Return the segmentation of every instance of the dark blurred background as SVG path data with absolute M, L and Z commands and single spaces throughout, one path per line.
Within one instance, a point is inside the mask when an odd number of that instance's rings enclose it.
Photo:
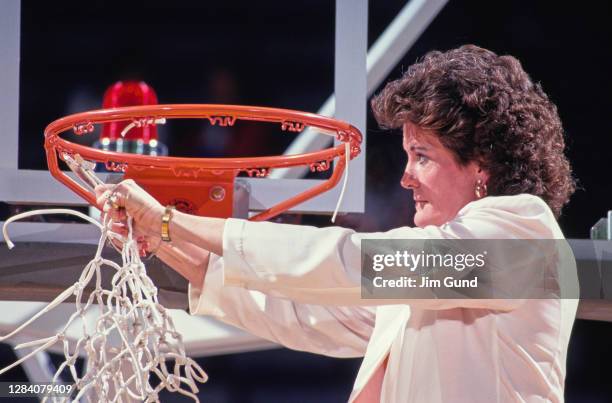
M 155 89 L 161 103 L 231 103 L 281 107 L 315 112 L 333 91 L 334 63 L 334 1 L 311 0 L 307 2 L 227 0 L 223 2 L 183 1 L 78 1 L 42 2 L 23 0 L 22 5 L 20 131 L 20 168 L 45 169 L 41 132 L 50 121 L 67 114 L 101 107 L 103 91 L 116 80 L 143 79 Z M 567 133 L 568 154 L 580 186 L 559 222 L 568 238 L 588 238 L 590 227 L 612 207 L 607 176 L 612 146 L 612 123 L 610 119 L 612 28 L 610 2 L 496 1 L 450 1 L 389 76 L 396 79 L 408 66 L 431 49 L 445 50 L 470 42 L 500 53 L 515 55 L 557 105 Z M 202 387 L 201 400 L 209 402 L 342 402 L 347 400 L 360 360 L 340 360 L 281 349 L 270 351 L 212 357 L 199 360 L 212 379 Z M 398 185 L 404 162 L 400 135 L 379 130 L 369 115 L 368 128 L 366 215 L 354 214 L 341 217 L 341 224 L 367 232 L 412 224 L 411 195 Z M 612 383 L 607 380 L 612 359 L 612 323 L 577 320 L 569 352 L 566 397 L 568 402 L 612 402 Z M 237 145 L 206 134 L 202 126 L 182 124 L 161 130 L 162 140 L 168 144 L 173 155 L 226 153 L 260 155 L 281 153 L 291 139 L 259 132 L 258 140 Z M 369 8 L 369 44 L 373 43 L 407 1 L 393 0 L 371 1 Z M 0 349 L 1 367 L 15 359 L 10 347 Z M 18 370 L 0 377 L 0 381 L 25 379 L 23 373 Z M 301 221 L 326 226 L 329 218 L 301 217 Z M 162 401 L 187 401 L 177 396 L 168 395 Z

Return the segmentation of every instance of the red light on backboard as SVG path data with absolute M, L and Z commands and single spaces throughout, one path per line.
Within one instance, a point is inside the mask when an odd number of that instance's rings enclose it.
M 110 108 L 132 106 L 153 105 L 158 104 L 157 96 L 153 88 L 143 81 L 119 81 L 109 87 L 105 92 L 103 102 L 103 108 Z M 152 140 L 158 140 L 157 129 L 155 125 L 147 125 L 143 127 L 134 127 L 126 133 L 124 140 L 142 140 L 146 145 Z M 121 138 L 121 132 L 130 122 L 129 121 L 105 123 L 100 137 L 100 141 L 105 142 L 113 142 Z

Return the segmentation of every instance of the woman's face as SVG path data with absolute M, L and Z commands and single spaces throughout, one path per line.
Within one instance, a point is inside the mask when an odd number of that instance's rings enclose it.
M 477 199 L 475 192 L 476 183 L 479 178 L 486 185 L 489 176 L 475 162 L 471 162 L 466 166 L 461 166 L 455 159 L 451 151 L 444 147 L 435 135 L 412 124 L 408 123 L 403 126 L 403 146 L 409 158 L 400 184 L 407 189 L 412 189 L 416 210 L 414 221 L 416 226 L 421 227 L 429 225 L 441 225 L 453 219 L 461 208 L 470 202 Z

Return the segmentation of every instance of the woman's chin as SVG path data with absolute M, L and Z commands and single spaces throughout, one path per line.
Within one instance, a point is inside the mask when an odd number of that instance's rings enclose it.
M 443 224 L 448 220 L 444 221 L 439 214 L 433 214 L 430 212 L 421 210 L 416 212 L 414 219 L 415 226 L 420 227 L 424 227 L 430 225 L 436 225 L 438 226 Z
M 424 227 L 428 225 L 431 225 L 431 217 L 423 212 L 416 212 L 414 219 L 415 226 L 420 227 Z

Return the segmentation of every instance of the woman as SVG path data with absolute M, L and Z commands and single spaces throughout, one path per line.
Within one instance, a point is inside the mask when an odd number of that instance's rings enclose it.
M 401 184 L 412 191 L 416 207 L 415 228 L 404 227 L 377 234 L 362 234 L 340 227 L 320 228 L 240 220 L 197 217 L 166 209 L 131 181 L 97 189 L 99 201 L 118 223 L 125 220 L 125 212 L 133 218 L 137 230 L 153 244 L 159 243 L 162 216 L 169 220 L 169 242 L 162 242 L 156 254 L 190 281 L 189 300 L 191 314 L 208 314 L 291 348 L 338 357 L 365 356 L 349 400 L 356 402 L 563 402 L 566 352 L 578 302 L 567 299 L 408 299 L 401 301 L 360 299 L 360 241 L 365 238 L 472 239 L 564 239 L 556 220 L 575 187 L 565 155 L 562 127 L 556 109 L 538 85 L 533 84 L 516 59 L 470 45 L 442 53 L 433 51 L 407 70 L 403 77 L 389 84 L 372 102 L 376 118 L 384 127 L 402 128 L 408 161 Z M 560 266 L 559 255 L 550 264 Z M 570 275 L 575 282 L 575 262 Z

